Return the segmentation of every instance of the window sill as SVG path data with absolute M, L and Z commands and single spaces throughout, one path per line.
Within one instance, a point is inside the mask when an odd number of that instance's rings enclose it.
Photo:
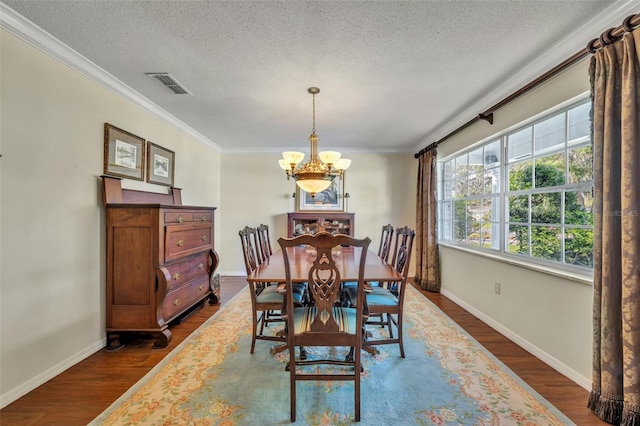
M 530 262 L 522 261 L 522 260 L 488 252 L 446 242 L 438 242 L 439 246 L 445 247 L 488 258 L 497 261 L 524 268 L 551 275 L 587 285 L 593 285 L 593 274 L 578 272 L 580 271 L 571 271 Z

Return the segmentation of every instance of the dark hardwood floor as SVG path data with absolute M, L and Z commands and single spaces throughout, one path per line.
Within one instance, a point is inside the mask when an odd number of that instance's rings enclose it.
M 160 350 L 152 350 L 152 339 L 134 340 L 118 351 L 108 352 L 102 349 L 6 407 L 0 411 L 0 425 L 85 425 L 98 415 L 141 378 L 173 349 L 213 314 L 218 311 L 219 307 L 206 305 L 184 322 L 172 327 L 173 338 L 168 347 Z M 607 425 L 586 408 L 588 392 L 480 321 L 441 294 L 423 292 L 428 298 L 532 387 L 578 425 Z M 221 294 L 222 304 L 227 302 L 247 284 L 243 277 L 221 277 Z

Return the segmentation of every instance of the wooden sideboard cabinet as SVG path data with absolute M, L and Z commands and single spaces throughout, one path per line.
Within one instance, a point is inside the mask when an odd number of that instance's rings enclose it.
M 106 211 L 107 233 L 106 310 L 107 349 L 117 349 L 123 345 L 122 334 L 130 331 L 155 336 L 154 348 L 166 347 L 171 339 L 170 323 L 181 320 L 203 305 L 207 298 L 211 304 L 219 303 L 219 288 L 214 283 L 213 274 L 219 263 L 218 256 L 214 250 L 214 207 L 182 206 L 180 189 L 171 187 L 169 195 L 122 189 L 120 179 L 102 175 Z
M 354 237 L 354 213 L 332 212 L 295 212 L 287 214 L 288 218 L 288 237 L 291 238 L 295 236 L 306 234 L 314 234 L 320 231 L 326 231 L 336 234 L 345 234 Z

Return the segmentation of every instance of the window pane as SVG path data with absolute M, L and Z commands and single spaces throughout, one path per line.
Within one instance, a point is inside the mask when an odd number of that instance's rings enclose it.
M 590 189 L 572 191 L 568 190 L 565 193 L 565 214 L 564 223 L 566 224 L 581 225 L 593 225 L 593 197 Z
M 484 172 L 482 166 L 470 166 L 470 172 L 468 184 L 468 195 L 472 196 L 477 195 L 482 195 L 484 191 Z M 475 169 L 479 168 L 479 170 Z
M 473 199 L 471 200 L 467 200 L 467 218 L 470 220 L 474 220 L 479 221 L 482 217 L 482 199 Z
M 523 190 L 532 188 L 532 161 L 530 160 L 515 164 L 509 166 L 509 191 Z
M 484 194 L 499 193 L 500 191 L 500 168 L 495 168 L 491 169 L 485 170 L 484 175 Z
M 583 137 L 590 137 L 590 123 L 589 118 L 591 103 L 587 102 L 568 111 L 569 135 L 568 137 L 570 141 Z
M 554 192 L 552 193 L 539 193 L 531 195 L 531 223 L 557 224 L 561 223 L 561 192 Z
M 453 218 L 453 210 L 451 202 L 440 202 L 439 207 L 440 230 L 439 238 L 441 238 L 444 240 L 452 240 L 451 222 Z
M 486 248 L 499 249 L 499 223 L 495 222 L 490 223 L 483 223 L 481 226 L 481 245 Z
M 587 267 L 593 267 L 593 229 L 583 229 L 567 228 L 565 232 L 565 263 L 578 266 Z
M 520 254 L 529 254 L 529 233 L 528 226 L 520 225 L 509 225 L 508 230 L 508 245 L 507 249 L 509 253 Z
M 467 230 L 467 243 L 475 245 L 481 245 L 480 230 L 480 223 L 473 220 L 469 222 Z
M 453 192 L 452 194 L 453 198 L 459 198 L 467 196 L 468 185 L 467 184 L 467 177 L 466 175 L 461 178 L 454 181 L 453 184 L 454 185 Z
M 536 226 L 531 226 L 531 255 L 538 258 L 556 261 L 561 261 L 561 229 L 558 227 Z
M 498 206 L 498 199 L 493 197 L 488 198 L 482 198 L 482 215 L 480 220 L 485 221 L 499 221 Z
M 455 201 L 454 204 L 454 219 L 460 221 L 466 221 L 466 206 L 465 202 L 461 200 L 462 201 Z
M 569 183 L 575 183 L 589 181 L 593 180 L 593 167 L 592 148 L 590 144 L 589 145 L 574 149 L 568 151 L 568 161 Z
M 454 179 L 453 178 L 454 168 L 454 160 L 450 160 L 443 163 L 443 179 L 450 180 Z
M 467 175 L 468 161 L 468 156 L 469 155 L 465 154 L 455 158 L 455 166 L 454 170 L 456 178 L 460 178 L 465 176 Z
M 454 240 L 457 242 L 464 242 L 466 238 L 466 221 L 454 221 Z
M 532 127 L 528 127 L 507 137 L 507 145 L 509 160 L 510 163 L 517 160 L 531 156 L 532 148 Z
M 519 196 L 514 196 L 508 197 L 508 203 L 507 222 L 516 222 L 527 223 L 529 220 L 529 195 L 521 195 Z
M 442 184 L 442 193 L 440 199 L 449 199 L 454 198 L 454 188 L 453 181 L 449 180 L 445 180 Z
M 535 160 L 535 187 L 537 188 L 561 185 L 565 184 L 565 167 L 564 154 L 562 153 L 546 156 Z
M 484 150 L 484 163 L 486 168 L 492 167 L 499 166 L 501 158 L 500 139 L 485 145 Z
M 539 154 L 564 148 L 565 136 L 565 114 L 563 113 L 552 117 L 535 125 L 534 128 L 534 153 Z
M 480 171 L 484 167 L 483 148 L 484 147 L 481 147 L 473 151 L 469 152 L 468 161 L 469 166 L 473 167 L 474 166 L 480 166 Z

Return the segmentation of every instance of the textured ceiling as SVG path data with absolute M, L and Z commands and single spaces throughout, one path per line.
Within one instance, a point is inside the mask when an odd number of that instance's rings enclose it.
M 25 1 L 1 0 L 6 5 L 205 137 L 205 141 L 226 151 L 266 151 L 293 148 L 306 151 L 311 127 L 311 98 L 306 89 L 315 85 L 322 90 L 316 98 L 316 127 L 321 149 L 336 148 L 346 151 L 416 151 L 443 136 L 579 50 L 608 27 L 618 25 L 632 2 L 587 0 L 435 1 L 109 1 Z M 169 72 L 194 95 L 172 95 L 146 76 L 144 72 Z

